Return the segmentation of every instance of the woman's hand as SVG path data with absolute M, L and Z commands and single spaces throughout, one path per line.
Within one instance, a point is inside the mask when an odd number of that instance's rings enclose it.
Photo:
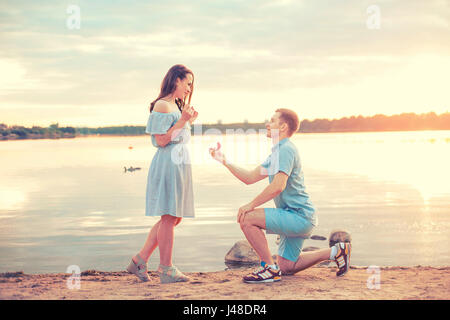
M 196 120 L 198 116 L 198 112 L 194 110 L 194 114 L 193 115 L 190 119 L 189 121 L 192 126 L 192 123 Z
M 198 112 L 195 111 L 193 107 L 188 104 L 186 105 L 185 105 L 182 111 L 182 113 L 181 118 L 186 122 L 191 120 L 195 114 L 198 115 Z

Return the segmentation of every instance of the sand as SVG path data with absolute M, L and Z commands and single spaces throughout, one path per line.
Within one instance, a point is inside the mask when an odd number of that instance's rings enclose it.
M 344 277 L 339 278 L 335 277 L 336 267 L 314 267 L 290 276 L 283 276 L 281 282 L 262 284 L 247 284 L 242 282 L 242 277 L 254 269 L 252 268 L 232 269 L 214 272 L 197 272 L 187 273 L 193 280 L 188 283 L 161 284 L 155 272 L 149 271 L 151 281 L 145 283 L 141 282 L 134 276 L 124 271 L 116 272 L 105 272 L 90 270 L 82 272 L 79 279 L 80 288 L 69 289 L 67 283 L 70 275 L 62 273 L 54 274 L 26 274 L 19 272 L 0 274 L 0 299 L 9 300 L 62 300 L 66 299 L 79 300 L 133 299 L 195 300 L 307 300 L 334 299 L 351 300 L 362 299 L 366 300 L 429 299 L 448 300 L 450 296 L 450 267 L 390 267 L 380 268 L 379 273 L 368 273 L 367 267 L 352 267 Z M 379 275 L 379 287 L 376 281 Z

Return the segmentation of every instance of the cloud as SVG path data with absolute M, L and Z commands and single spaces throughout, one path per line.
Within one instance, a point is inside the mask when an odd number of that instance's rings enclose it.
M 2 67 L 0 99 L 0 108 L 13 105 L 57 106 L 64 105 L 74 111 L 78 105 L 106 106 L 113 102 L 118 105 L 146 105 L 157 93 L 162 78 L 170 66 L 177 63 L 184 63 L 196 73 L 196 95 L 202 91 L 215 92 L 218 99 L 222 96 L 263 96 L 272 101 L 276 95 L 291 92 L 348 88 L 366 82 L 373 83 L 396 70 L 404 70 L 416 55 L 431 53 L 438 57 L 448 57 L 450 53 L 449 33 L 450 9 L 448 1 L 377 1 L 381 11 L 381 28 L 377 31 L 366 29 L 367 7 L 373 3 L 369 1 L 237 1 L 212 1 L 204 0 L 187 2 L 179 0 L 157 1 L 76 1 L 81 10 L 81 30 L 69 30 L 66 26 L 68 4 L 51 1 L 22 1 L 0 3 L 0 63 Z M 450 79 L 439 77 L 441 82 Z

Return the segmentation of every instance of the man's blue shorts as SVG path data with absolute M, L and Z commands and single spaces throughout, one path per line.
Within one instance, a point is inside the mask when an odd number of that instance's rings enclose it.
M 276 208 L 265 208 L 265 213 L 266 233 L 271 234 L 276 234 L 280 235 L 280 241 L 278 249 L 278 255 L 291 261 L 297 261 L 303 245 L 304 239 L 309 238 L 310 235 L 314 226 L 308 219 L 297 212 Z

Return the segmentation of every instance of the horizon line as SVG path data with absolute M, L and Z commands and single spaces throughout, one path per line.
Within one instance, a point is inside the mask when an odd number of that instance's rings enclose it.
M 411 114 L 419 116 L 430 114 L 434 114 L 439 117 L 440 116 L 450 113 L 448 110 L 440 114 L 435 113 L 437 112 L 432 111 L 425 113 L 404 112 L 402 113 L 389 115 L 383 114 L 377 114 L 369 116 L 358 115 L 344 116 L 340 118 L 326 118 L 304 119 L 299 122 L 301 123 L 304 121 L 327 120 L 330 121 L 355 118 L 360 118 L 358 117 L 367 118 L 372 118 L 378 116 L 382 116 L 391 117 L 404 115 Z M 244 120 L 245 121 L 240 122 L 218 123 L 220 122 L 210 123 L 200 123 L 196 124 L 195 122 L 192 126 L 197 125 L 226 125 L 247 124 L 245 125 L 254 124 L 264 124 L 267 122 L 252 122 Z M 139 127 L 146 126 L 143 124 L 119 124 L 115 125 L 108 125 L 100 127 L 95 128 L 116 127 L 122 127 L 126 126 Z M 92 128 L 87 125 L 76 126 L 68 125 L 65 127 L 82 128 Z M 13 124 L 11 125 L 0 121 L 0 125 L 5 125 L 9 127 L 17 126 L 21 126 L 26 127 L 18 124 Z M 47 126 L 49 127 L 52 125 L 59 124 L 59 122 L 55 122 Z M 38 125 L 34 125 L 34 124 L 30 127 L 41 127 Z

